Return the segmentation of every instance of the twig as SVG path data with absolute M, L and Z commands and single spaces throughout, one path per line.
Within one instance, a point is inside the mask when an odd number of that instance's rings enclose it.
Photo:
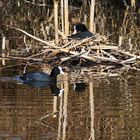
M 53 115 L 59 112 L 57 111 L 58 112 L 54 112 L 46 115 L 40 118 L 39 121 L 42 121 L 43 119 L 47 119 L 48 117 Z
M 32 2 L 25 0 L 23 0 L 24 2 L 29 4 L 36 5 L 41 7 L 48 6 L 46 7 L 51 7 L 53 6 L 43 3 L 43 4 Z
M 75 57 L 78 57 L 86 53 L 87 52 L 83 52 L 79 53 L 75 55 L 69 56 L 71 57 L 62 58 L 61 61 L 63 62 Z
M 21 62 L 20 64 L 9 65 L 9 66 L 0 67 L 0 70 L 9 68 L 13 67 L 17 66 L 15 67 L 19 66 L 24 65 L 26 64 Z
M 70 49 L 71 49 L 81 45 L 82 47 L 81 43 L 82 44 L 88 41 L 94 37 L 93 35 L 92 37 L 91 37 L 84 39 L 76 44 L 70 47 L 67 48 Z M 61 47 L 64 48 L 64 46 Z
M 61 48 L 65 48 L 73 42 L 73 40 L 70 41 L 61 47 Z
M 46 126 L 54 129 L 54 130 L 58 130 L 57 129 L 51 126 L 50 125 L 47 121 L 43 120 L 46 119 L 50 116 L 54 115 L 55 114 L 59 112 L 54 112 L 52 113 L 51 113 L 40 118 L 39 120 L 42 124 Z
M 21 32 L 34 39 L 40 42 L 50 46 L 55 49 L 61 48 L 55 45 L 53 45 L 43 40 L 32 35 L 23 30 L 16 27 L 13 27 L 9 25 L 6 25 L 10 28 L 12 28 L 17 30 Z
M 70 51 L 69 49 L 60 49 L 61 53 L 62 52 L 68 53 L 74 55 L 79 55 L 79 53 L 74 51 Z M 89 60 L 94 61 L 96 61 L 96 59 L 92 57 L 82 54 L 81 57 L 82 57 Z
M 135 58 L 140 59 L 140 56 L 133 54 L 132 53 L 121 50 L 116 51 L 119 53 L 121 53 L 127 55 L 131 57 L 137 57 Z
M 42 62 L 44 60 L 40 58 L 41 59 L 36 58 L 38 59 L 34 58 L 30 58 L 20 57 L 18 57 L 7 56 L 2 58 L 7 59 L 11 59 L 16 60 L 20 60 L 33 61 Z
M 102 52 L 103 53 L 110 57 L 110 58 L 115 60 L 118 61 L 120 61 L 112 55 L 107 52 L 103 50 L 101 50 Z
M 138 57 L 134 57 L 123 61 L 121 61 L 121 64 L 132 63 L 133 60 L 134 62 L 137 58 Z
M 96 45 L 89 47 L 92 49 L 98 50 L 96 49 L 109 50 L 119 50 L 119 47 L 118 46 L 106 45 Z
M 43 51 L 36 54 L 28 57 L 29 58 L 35 57 L 46 53 L 50 51 L 55 51 L 59 52 L 57 50 L 51 49 L 47 49 L 43 50 Z

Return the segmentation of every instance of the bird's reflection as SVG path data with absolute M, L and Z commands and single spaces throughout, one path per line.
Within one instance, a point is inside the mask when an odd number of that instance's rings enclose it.
M 19 76 L 14 76 L 16 77 L 0 77 L 0 81 L 3 82 L 10 82 L 15 83 L 28 85 L 35 88 L 43 88 L 41 89 L 45 88 L 43 89 L 48 88 L 49 88 L 54 96 L 61 96 L 63 94 L 64 90 L 65 89 L 60 89 L 57 87 L 57 83 L 55 82 L 48 82 L 44 81 L 46 82 L 40 81 L 25 81 L 20 79 Z
M 84 92 L 87 86 L 87 84 L 85 83 L 80 82 L 78 83 L 74 83 L 74 90 L 79 93 L 82 92 Z
M 28 81 L 23 81 L 23 84 L 25 84 L 35 88 L 50 88 L 51 91 L 54 96 L 61 96 L 63 93 L 64 89 L 60 89 L 58 88 L 56 83 L 45 82 L 35 81 L 30 81 L 26 82 Z

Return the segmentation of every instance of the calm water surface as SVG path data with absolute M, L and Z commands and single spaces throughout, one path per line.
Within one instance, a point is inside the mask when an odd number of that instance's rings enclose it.
M 76 87 L 74 90 L 74 82 L 70 81 L 70 75 L 68 79 L 66 74 L 63 80 L 59 81 L 57 87 L 52 88 L 48 87 L 42 88 L 38 88 L 31 86 L 22 84 L 8 79 L 4 80 L 0 80 L 0 140 L 140 140 L 140 73 L 136 72 L 134 73 L 132 72 L 127 74 L 124 78 L 119 77 L 97 78 L 93 78 L 93 80 L 82 81 L 83 84 L 79 84 L 80 88 Z M 15 72 L 15 69 L 0 70 L 0 77 L 10 77 L 15 76 L 19 72 Z M 56 88 L 64 89 L 64 93 L 60 95 L 57 92 L 60 90 Z M 78 79 L 75 83 L 81 83 Z

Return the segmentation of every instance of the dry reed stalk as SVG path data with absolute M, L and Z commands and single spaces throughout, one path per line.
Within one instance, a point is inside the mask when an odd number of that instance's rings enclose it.
M 96 30 L 94 29 L 95 27 L 94 19 L 95 5 L 95 0 L 91 0 L 90 11 L 90 31 L 93 32 Z
M 58 30 L 58 34 L 63 38 L 61 39 L 67 39 L 67 36 L 63 33 L 65 32 L 60 32 L 62 31 Z
M 84 0 L 83 2 L 82 11 L 83 9 L 84 22 L 84 23 L 87 27 L 88 20 L 87 11 L 88 13 L 87 9 L 88 9 L 87 5 L 88 1 L 86 0 Z
M 5 36 L 3 36 L 2 41 L 2 50 L 5 50 L 5 46 L 6 40 Z
M 40 24 L 41 28 L 40 30 L 41 30 L 44 37 L 44 40 L 47 40 L 47 36 L 45 30 L 43 23 Z
M 122 34 L 126 34 L 126 30 L 127 26 L 126 28 L 127 20 L 127 19 L 129 7 L 127 5 L 127 7 L 124 13 L 123 23 L 122 24 L 123 30 Z
M 58 41 L 58 0 L 55 0 L 54 3 L 54 17 L 55 31 L 55 42 L 58 46 L 59 39 Z
M 131 0 L 131 6 L 135 8 L 134 9 L 136 8 L 136 0 Z
M 65 21 L 65 35 L 68 35 L 69 33 L 69 26 L 68 13 L 68 0 L 64 0 L 64 7 Z
M 64 34 L 64 0 L 61 0 L 61 19 L 62 31 Z
M 118 45 L 121 46 L 122 44 L 123 36 L 119 36 L 119 41 Z
M 129 50 L 131 53 L 132 49 L 132 46 L 133 48 L 131 37 L 130 37 L 128 41 L 129 46 Z
M 5 53 L 4 53 L 6 46 L 5 48 L 6 43 L 6 39 L 5 36 L 3 36 L 2 41 L 2 57 L 5 57 Z M 2 59 L 2 65 L 5 66 L 5 59 Z

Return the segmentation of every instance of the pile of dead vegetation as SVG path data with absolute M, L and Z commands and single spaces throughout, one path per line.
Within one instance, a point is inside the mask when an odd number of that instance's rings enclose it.
M 92 67 L 96 68 L 95 72 L 102 71 L 109 72 L 117 70 L 123 67 L 124 68 L 135 69 L 139 70 L 139 64 L 140 56 L 133 52 L 129 49 L 127 51 L 123 49 L 122 50 L 123 46 L 111 43 L 109 41 L 107 37 L 103 36 L 97 34 L 89 38 L 88 38 L 81 40 L 72 40 L 66 39 L 62 40 L 61 38 L 59 45 L 56 45 L 54 41 L 48 42 L 50 41 L 45 41 L 30 34 L 20 29 L 16 28 L 11 28 L 17 30 L 21 32 L 26 36 L 30 37 L 33 41 L 37 40 L 40 44 L 39 48 L 41 48 L 38 52 L 32 53 L 35 47 L 29 48 L 27 44 L 25 43 L 24 53 L 14 53 L 11 51 L 12 53 L 4 57 L 6 59 L 11 59 L 23 61 L 34 62 L 40 62 L 51 65 L 62 65 L 63 67 L 67 67 L 75 69 L 79 67 L 85 67 L 87 68 Z M 22 49 L 17 51 L 21 52 L 24 50 Z M 29 54 L 28 55 L 27 54 L 25 58 L 25 53 Z M 20 54 L 19 56 L 17 55 Z

